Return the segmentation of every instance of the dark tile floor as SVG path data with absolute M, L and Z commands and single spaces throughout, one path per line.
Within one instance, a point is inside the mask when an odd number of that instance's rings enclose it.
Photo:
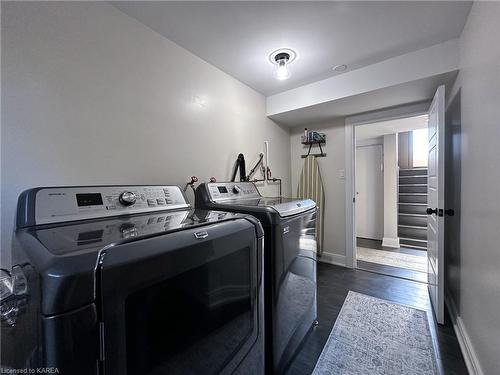
M 358 269 L 390 276 L 402 278 L 423 283 L 427 283 L 427 274 L 423 272 L 415 271 L 407 269 L 396 267 L 358 260 L 357 263 L 357 267 Z
M 446 375 L 467 375 L 467 370 L 452 325 L 446 312 L 446 320 L 444 325 L 437 325 L 432 314 L 426 285 L 422 283 L 360 270 L 354 270 L 319 262 L 318 267 L 318 318 L 319 324 L 305 339 L 300 350 L 288 369 L 287 374 L 294 375 L 307 375 L 311 373 L 331 331 L 349 290 L 373 296 L 427 311 L 433 337 L 438 355 L 438 361 L 442 368 L 442 373 Z

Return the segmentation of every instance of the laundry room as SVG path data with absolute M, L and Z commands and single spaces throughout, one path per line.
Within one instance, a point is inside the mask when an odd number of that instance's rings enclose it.
M 500 366 L 495 350 L 500 336 L 492 313 L 500 307 L 481 286 L 488 280 L 498 287 L 500 280 L 491 266 L 500 262 L 494 246 L 500 207 L 491 197 L 500 177 L 493 166 L 500 162 L 493 119 L 500 118 L 495 66 L 500 63 L 499 30 L 500 4 L 493 1 L 422 2 L 292 1 L 1 1 L 1 219 L 0 224 L 1 300 L 0 373 L 48 373 L 94 375 L 226 374 L 259 375 L 304 374 L 413 374 L 493 374 Z M 395 164 L 390 176 L 383 164 L 385 145 L 377 143 L 377 154 L 364 156 L 363 171 L 379 179 L 368 205 L 359 198 L 362 129 L 379 141 L 389 133 L 371 134 L 382 125 L 414 118 L 426 120 L 408 131 L 422 130 L 419 151 L 427 163 L 423 166 Z M 392 192 L 395 230 L 389 245 L 386 239 L 387 192 Z M 479 218 L 471 203 L 477 194 L 489 198 Z M 376 235 L 363 235 L 359 222 L 372 216 Z M 471 258 L 472 239 L 481 234 L 479 258 Z M 422 231 L 417 243 L 401 230 Z M 417 168 L 419 183 L 404 183 Z M 417 252 L 418 278 L 409 264 Z M 419 203 L 402 201 L 409 194 L 418 194 Z M 403 139 L 402 126 L 390 133 Z M 482 176 L 485 164 L 491 174 Z M 489 183 L 476 185 L 480 177 Z

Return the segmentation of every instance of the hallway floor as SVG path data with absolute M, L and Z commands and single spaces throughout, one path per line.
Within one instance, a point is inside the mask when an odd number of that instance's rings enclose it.
M 354 270 L 319 262 L 318 263 L 318 318 L 319 324 L 306 338 L 299 352 L 287 371 L 288 375 L 300 375 L 311 374 L 322 350 L 327 340 L 349 290 L 384 299 L 426 311 L 431 327 L 431 331 L 438 356 L 438 362 L 442 367 L 442 373 L 448 375 L 467 375 L 467 371 L 454 330 L 447 313 L 444 325 L 437 325 L 432 314 L 431 307 L 426 284 L 361 270 Z
M 427 283 L 427 253 L 426 251 L 402 247 L 395 249 L 382 246 L 382 242 L 377 240 L 357 238 L 357 262 L 358 268 L 372 272 L 403 278 L 424 283 Z

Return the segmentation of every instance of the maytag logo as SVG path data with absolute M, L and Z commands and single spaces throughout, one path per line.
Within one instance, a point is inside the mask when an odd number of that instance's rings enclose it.
M 200 232 L 195 232 L 194 235 L 196 239 L 203 239 L 207 237 L 208 237 L 208 233 L 206 231 L 202 231 Z

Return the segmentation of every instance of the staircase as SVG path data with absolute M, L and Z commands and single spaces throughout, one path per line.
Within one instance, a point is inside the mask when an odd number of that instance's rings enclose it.
M 398 224 L 398 235 L 400 239 L 400 246 L 407 247 L 423 250 L 427 250 L 427 217 L 426 213 L 427 203 L 427 168 L 414 168 L 410 169 L 399 169 L 399 183 Z

